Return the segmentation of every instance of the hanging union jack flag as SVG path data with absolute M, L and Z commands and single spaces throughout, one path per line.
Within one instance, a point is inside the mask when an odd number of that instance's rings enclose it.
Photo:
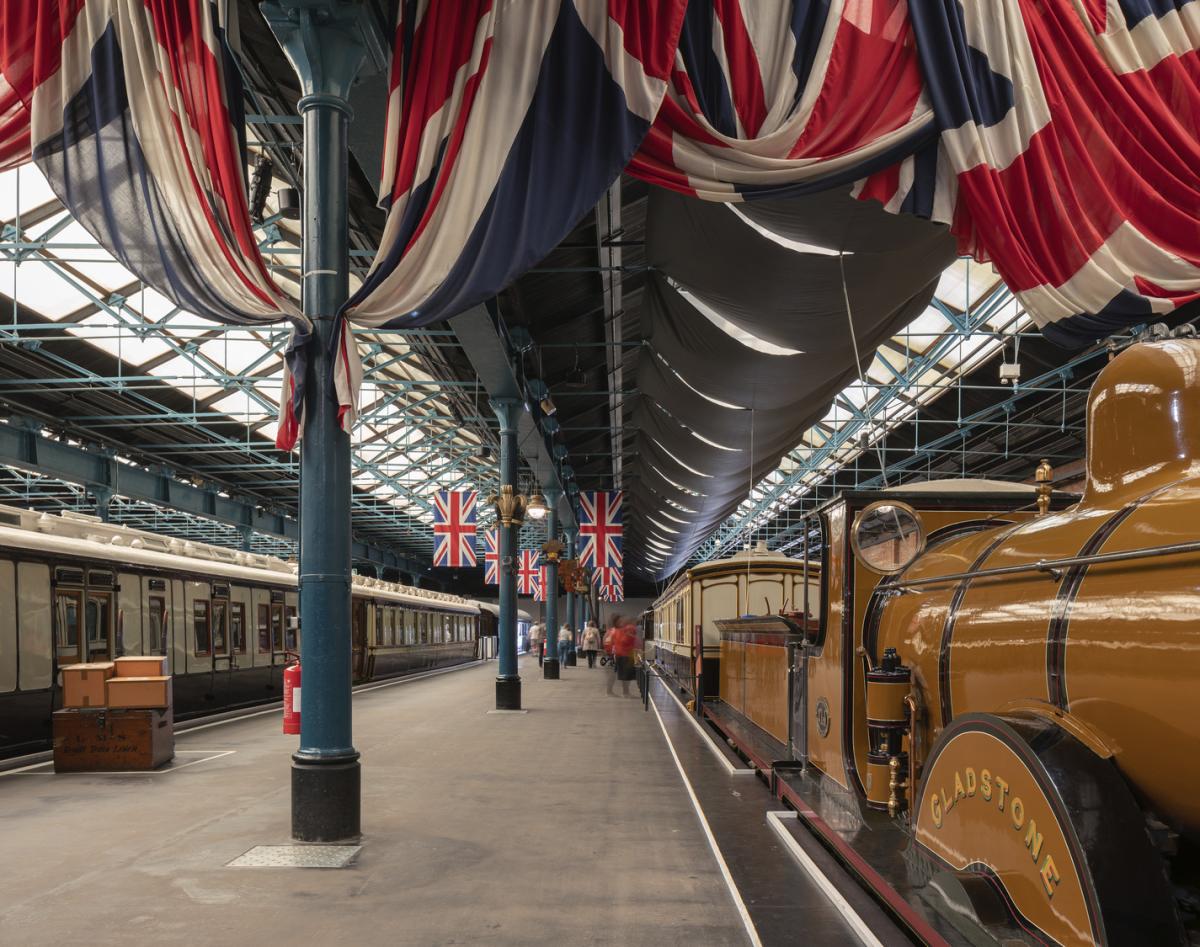
M 623 570 L 618 567 L 599 567 L 594 570 L 592 580 L 597 589 L 600 600 L 608 602 L 618 602 L 623 601 Z
M 622 542 L 623 533 L 622 516 L 622 491 L 589 491 L 580 493 L 579 534 L 582 544 L 580 560 L 584 567 L 598 567 L 619 568 L 623 565 Z
M 485 574 L 484 578 L 485 584 L 494 585 L 499 585 L 499 563 L 498 530 L 494 528 L 484 531 L 484 564 Z
M 534 595 L 535 602 L 543 602 L 547 601 L 547 591 L 550 587 L 549 578 L 546 565 L 541 565 L 538 570 L 537 584 Z
M 540 552 L 532 549 L 521 550 L 518 566 L 517 578 L 518 582 L 518 595 L 529 596 L 536 596 L 540 594 L 541 583 Z
M 433 563 L 435 567 L 474 567 L 477 563 L 475 547 L 477 491 L 437 491 L 434 495 L 434 554 Z

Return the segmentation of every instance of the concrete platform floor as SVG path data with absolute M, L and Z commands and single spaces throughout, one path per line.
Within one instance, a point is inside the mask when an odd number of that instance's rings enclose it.
M 492 715 L 494 663 L 360 693 L 354 700 L 356 746 L 363 755 L 363 848 L 352 868 L 336 870 L 224 867 L 255 845 L 289 843 L 289 756 L 296 738 L 281 736 L 278 711 L 180 734 L 175 769 L 154 774 L 54 775 L 43 768 L 0 774 L 0 944 L 274 945 L 279 944 L 429 945 L 716 945 L 748 943 L 747 935 L 655 719 L 637 700 L 606 696 L 602 669 L 567 668 L 559 682 L 544 682 L 533 659 L 523 660 L 525 715 Z

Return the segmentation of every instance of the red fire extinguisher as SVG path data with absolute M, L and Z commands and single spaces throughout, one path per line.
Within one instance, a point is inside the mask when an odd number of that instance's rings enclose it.
M 283 675 L 283 733 L 298 735 L 301 731 L 301 667 L 298 661 L 284 668 Z

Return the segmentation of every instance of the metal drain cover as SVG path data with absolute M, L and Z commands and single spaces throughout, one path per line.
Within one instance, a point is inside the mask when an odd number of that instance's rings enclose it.
M 312 868 L 334 869 L 350 867 L 361 850 L 361 845 L 263 845 L 255 847 L 228 863 L 226 867 Z

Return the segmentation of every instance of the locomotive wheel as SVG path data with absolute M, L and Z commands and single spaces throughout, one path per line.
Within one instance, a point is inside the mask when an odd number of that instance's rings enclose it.
M 1039 931 L 1061 945 L 1185 943 L 1162 858 L 1149 838 L 1143 813 L 1113 761 L 1099 756 L 1052 721 L 1030 714 L 968 714 L 955 718 L 942 733 L 927 759 L 914 812 L 914 834 L 919 844 L 955 871 L 987 878 L 1023 928 Z

